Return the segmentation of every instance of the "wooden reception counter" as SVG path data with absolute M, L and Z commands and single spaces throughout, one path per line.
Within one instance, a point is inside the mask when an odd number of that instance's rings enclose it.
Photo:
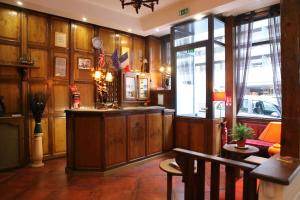
M 114 168 L 124 165 L 156 155 L 164 151 L 167 151 L 173 148 L 173 128 L 174 110 L 166 109 L 164 107 L 153 106 L 149 107 L 133 107 L 120 109 L 98 110 L 66 110 L 67 122 L 67 162 L 66 171 L 94 171 L 105 172 Z

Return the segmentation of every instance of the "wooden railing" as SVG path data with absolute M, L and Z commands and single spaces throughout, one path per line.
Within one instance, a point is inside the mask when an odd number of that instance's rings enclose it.
M 210 161 L 211 165 L 210 197 L 211 200 L 219 200 L 220 196 L 220 166 L 223 165 L 225 166 L 226 179 L 225 182 L 225 200 L 235 200 L 236 180 L 236 170 L 243 170 L 243 200 L 257 200 L 257 186 L 256 179 L 250 175 L 250 172 L 258 166 L 246 163 L 214 156 L 196 152 L 178 148 L 174 149 L 176 153 L 176 161 L 180 167 L 182 172 L 185 192 L 184 197 L 185 200 L 205 200 L 205 163 Z

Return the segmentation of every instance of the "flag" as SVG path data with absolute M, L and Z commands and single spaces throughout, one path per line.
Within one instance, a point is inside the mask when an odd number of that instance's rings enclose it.
M 127 69 L 125 70 L 129 69 L 129 65 L 128 52 L 124 53 L 123 55 L 121 55 L 119 59 L 120 63 L 120 68 L 123 69 Z
M 118 56 L 118 52 L 116 48 L 112 55 L 112 65 L 117 69 L 121 68 L 120 67 L 119 59 Z

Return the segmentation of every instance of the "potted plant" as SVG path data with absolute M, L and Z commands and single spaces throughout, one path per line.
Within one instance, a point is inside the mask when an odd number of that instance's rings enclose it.
M 49 95 L 45 93 L 41 92 L 37 92 L 29 95 L 30 110 L 32 111 L 33 116 L 35 120 L 34 136 L 32 154 L 32 167 L 39 167 L 44 165 L 42 161 L 43 157 L 42 138 L 43 133 L 42 132 L 41 120 L 48 98 Z
M 234 133 L 232 135 L 233 139 L 236 140 L 237 144 L 237 147 L 244 148 L 245 148 L 245 145 L 246 139 L 253 138 L 254 132 L 254 130 L 250 127 L 244 125 L 238 124 L 237 124 L 234 129 Z

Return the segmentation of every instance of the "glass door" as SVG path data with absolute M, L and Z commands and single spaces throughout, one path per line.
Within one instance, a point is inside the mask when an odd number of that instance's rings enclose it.
M 177 90 L 176 95 L 176 105 L 177 115 L 186 116 L 194 116 L 204 118 L 206 117 L 207 106 L 206 103 L 206 47 L 201 47 L 193 49 L 189 49 L 176 52 L 176 78 L 176 86 Z

